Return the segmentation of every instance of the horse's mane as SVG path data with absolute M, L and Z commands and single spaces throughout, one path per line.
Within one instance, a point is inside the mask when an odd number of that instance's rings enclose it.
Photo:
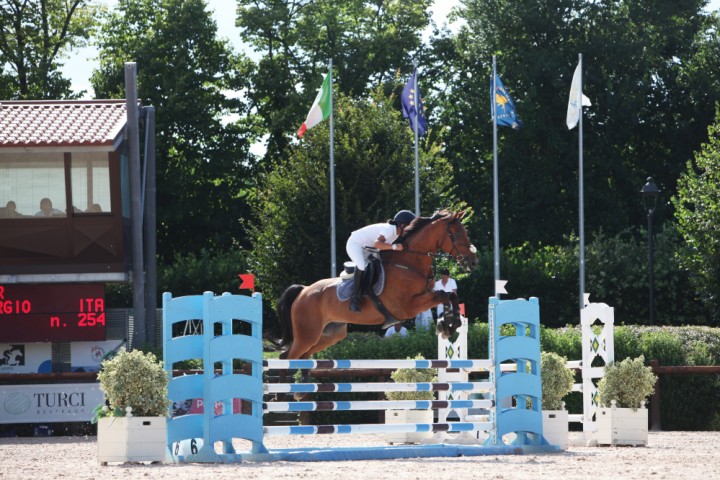
M 432 217 L 416 217 L 405 229 L 403 233 L 394 243 L 403 243 L 410 237 L 419 231 L 424 227 L 439 219 L 448 219 L 452 222 L 457 215 L 457 213 L 444 209 L 434 213 Z

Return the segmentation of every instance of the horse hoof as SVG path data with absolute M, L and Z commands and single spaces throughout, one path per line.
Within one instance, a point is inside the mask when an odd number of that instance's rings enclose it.
M 294 396 L 295 401 L 302 401 L 308 398 L 308 394 L 306 393 L 294 393 L 293 398 Z

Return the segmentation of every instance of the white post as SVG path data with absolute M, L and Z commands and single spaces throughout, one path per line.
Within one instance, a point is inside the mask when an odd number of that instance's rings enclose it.
M 614 362 L 614 308 L 604 303 L 588 303 L 581 311 L 582 345 L 582 376 L 583 410 L 582 418 L 584 437 L 585 441 L 592 439 L 597 428 L 595 417 L 598 407 L 592 400 L 597 397 L 597 383 L 604 375 L 605 365 Z M 603 366 L 593 367 L 592 363 L 596 357 L 600 357 L 605 362 Z M 600 330 L 597 335 L 593 330 L 593 324 L 600 323 Z
M 449 339 L 445 339 L 438 335 L 438 359 L 445 360 L 468 359 L 467 347 L 468 329 L 468 321 L 466 317 L 461 316 L 461 325 L 457 330 L 457 338 L 454 343 Z M 442 383 L 449 382 L 468 382 L 468 373 L 463 370 L 449 371 L 445 369 L 438 369 L 438 382 Z M 455 411 L 459 417 L 459 422 L 464 422 L 467 414 L 467 409 L 438 409 L 438 423 L 445 423 L 451 411 Z M 468 399 L 468 392 L 463 391 L 458 392 L 438 391 L 438 400 L 464 400 Z M 435 438 L 443 441 L 447 436 L 446 432 L 437 432 Z

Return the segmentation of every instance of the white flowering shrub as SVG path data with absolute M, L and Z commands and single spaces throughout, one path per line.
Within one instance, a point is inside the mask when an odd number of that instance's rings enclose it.
M 424 383 L 437 381 L 437 369 L 409 369 L 400 368 L 391 373 L 392 380 L 397 383 Z M 396 401 L 407 400 L 435 400 L 435 393 L 432 391 L 403 391 L 401 392 L 386 392 L 385 395 L 388 400 Z M 419 354 L 414 360 L 421 360 L 425 358 Z
M 121 352 L 113 358 L 102 362 L 102 367 L 98 375 L 101 390 L 110 404 L 110 409 L 99 407 L 96 411 L 97 417 L 108 416 L 125 416 L 127 407 L 131 407 L 133 416 L 168 416 L 170 402 L 167 391 L 169 376 L 164 370 L 161 362 L 151 353 L 145 353 L 139 350 Z
M 574 380 L 574 374 L 572 370 L 567 367 L 567 358 L 559 355 L 553 352 L 541 352 L 541 361 L 542 397 L 542 408 L 545 410 L 562 410 L 562 400 L 566 395 L 572 391 Z
M 616 406 L 620 408 L 631 408 L 635 410 L 642 407 L 647 399 L 654 391 L 654 386 L 657 379 L 650 367 L 644 365 L 644 356 L 642 355 L 634 359 L 628 358 L 618 363 L 613 363 L 606 366 L 604 376 L 598 384 L 599 402 L 602 407 L 611 407 L 612 400 L 616 400 Z

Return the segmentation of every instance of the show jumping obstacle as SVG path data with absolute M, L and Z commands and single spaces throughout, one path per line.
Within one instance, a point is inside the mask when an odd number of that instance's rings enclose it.
M 538 299 L 501 301 L 491 297 L 488 308 L 490 360 L 262 360 L 262 304 L 260 295 L 247 296 L 221 295 L 206 292 L 201 296 L 172 297 L 168 292 L 163 295 L 163 337 L 165 369 L 170 373 L 177 362 L 190 359 L 202 359 L 205 373 L 172 378 L 168 388 L 169 399 L 175 402 L 201 398 L 207 406 L 219 404 L 222 408 L 205 408 L 202 414 L 183 415 L 168 420 L 168 446 L 193 439 L 202 447 L 195 454 L 175 455 L 175 461 L 212 462 L 266 461 L 272 460 L 311 461 L 556 452 L 558 448 L 547 443 L 542 435 L 539 323 Z M 431 368 L 489 372 L 489 382 L 395 384 L 262 384 L 262 371 L 268 369 L 309 369 L 314 368 Z M 442 409 L 484 408 L 490 412 L 486 421 L 446 422 L 419 424 L 380 424 L 301 426 L 263 426 L 263 412 L 327 410 L 371 410 L 391 409 L 437 408 Z M 483 445 L 445 445 L 381 446 L 368 448 L 288 449 L 268 450 L 263 443 L 264 436 L 278 435 L 436 432 L 472 432 L 485 431 L 488 435 Z M 484 391 L 489 398 L 477 400 L 304 402 L 263 403 L 263 395 L 269 393 L 345 391 L 393 391 Z M 202 323 L 201 335 L 172 336 L 173 326 L 190 320 Z M 233 359 L 252 365 L 250 376 L 233 374 Z M 251 451 L 239 453 L 234 450 L 232 439 L 250 441 Z M 237 397 L 250 407 L 248 413 L 234 412 L 232 406 Z M 222 442 L 222 453 L 216 453 L 215 442 Z
M 582 335 L 582 361 L 568 361 L 568 367 L 581 369 L 582 383 L 574 385 L 573 390 L 583 392 L 583 414 L 568 414 L 569 423 L 577 422 L 582 423 L 584 438 L 585 442 L 592 439 L 597 429 L 596 422 L 596 414 L 599 407 L 597 384 L 604 375 L 605 366 L 614 362 L 614 308 L 604 303 L 589 303 L 589 294 L 585 294 L 584 307 L 581 311 L 580 320 Z M 592 366 L 597 357 L 598 361 L 596 366 Z
M 604 303 L 589 303 L 589 294 L 585 294 L 584 308 L 580 314 L 582 360 L 568 360 L 567 367 L 581 371 L 581 382 L 573 385 L 573 392 L 583 392 L 582 413 L 568 415 L 568 423 L 581 423 L 584 443 L 592 439 L 596 431 L 596 414 L 599 407 L 598 400 L 597 383 L 604 377 L 604 367 L 614 361 L 614 308 Z M 438 337 L 438 352 L 440 358 L 451 359 L 468 359 L 467 342 L 468 330 L 467 319 L 463 318 L 462 326 L 458 328 L 455 340 Z M 468 373 L 463 370 L 451 371 L 439 370 L 438 377 L 440 382 L 462 383 L 468 381 Z M 460 421 L 473 421 L 475 417 L 465 409 L 440 408 L 438 412 L 438 421 L 444 422 L 453 411 Z M 472 391 L 447 389 L 439 392 L 437 397 L 441 400 L 467 399 Z M 447 436 L 441 431 L 435 438 L 443 439 Z M 464 433 L 464 441 L 472 441 L 468 434 Z

